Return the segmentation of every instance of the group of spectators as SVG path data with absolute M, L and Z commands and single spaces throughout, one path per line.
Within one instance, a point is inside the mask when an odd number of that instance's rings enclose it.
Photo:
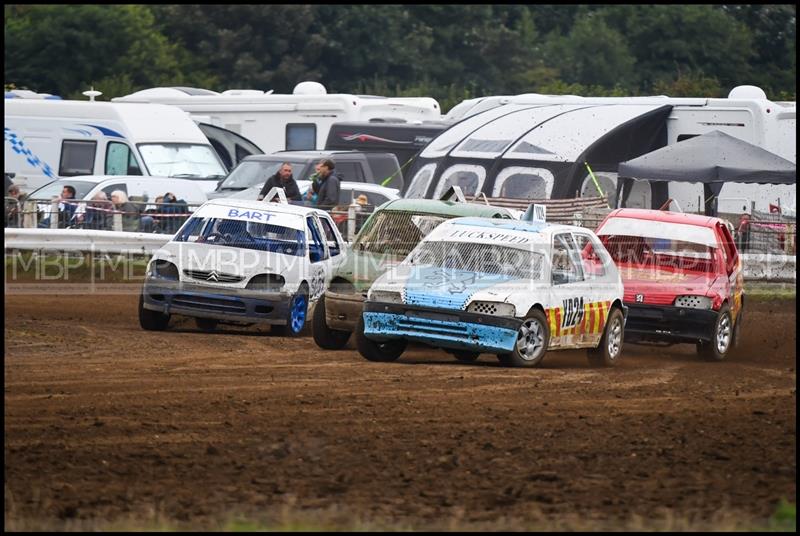
M 263 200 L 267 193 L 274 187 L 279 187 L 284 189 L 287 199 L 291 201 L 301 202 L 308 205 L 329 209 L 339 204 L 341 178 L 335 172 L 335 164 L 333 160 L 326 158 L 316 164 L 315 173 L 310 177 L 312 183 L 304 197 L 301 193 L 292 172 L 292 167 L 290 163 L 284 162 L 276 173 L 266 180 L 258 196 L 258 200 Z
M 113 190 L 109 197 L 104 191 L 97 192 L 90 200 L 76 200 L 76 189 L 70 185 L 65 185 L 58 199 L 57 228 L 78 228 L 98 230 L 114 230 L 114 214 L 121 214 L 121 230 L 135 232 L 157 232 L 170 234 L 176 232 L 189 214 L 188 204 L 182 199 L 178 199 L 171 191 L 155 199 L 155 208 L 144 209 L 138 204 L 130 200 L 123 190 Z M 6 227 L 22 226 L 21 217 L 25 195 L 20 192 L 20 187 L 6 178 L 8 183 L 5 207 Z M 39 220 L 38 228 L 51 228 L 51 217 L 48 212 L 45 217 Z

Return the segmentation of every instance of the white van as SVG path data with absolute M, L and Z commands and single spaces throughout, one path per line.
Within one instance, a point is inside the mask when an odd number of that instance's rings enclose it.
M 14 98 L 5 100 L 4 122 L 4 171 L 15 173 L 14 183 L 19 183 L 23 192 L 30 192 L 56 179 L 81 175 L 133 175 L 175 177 L 197 180 L 204 191 L 213 191 L 219 179 L 227 172 L 206 137 L 188 115 L 175 107 L 152 104 L 123 104 L 99 102 Z
M 255 144 L 265 153 L 286 150 L 316 150 L 324 148 L 332 123 L 346 121 L 368 121 L 372 119 L 401 119 L 409 122 L 441 119 L 441 110 L 436 100 L 428 97 L 389 97 L 342 94 L 328 94 L 324 86 L 316 82 L 301 82 L 294 89 L 292 94 L 277 94 L 255 90 L 227 90 L 221 93 L 201 89 L 177 87 L 163 87 L 146 89 L 111 101 L 121 103 L 159 103 L 177 106 L 199 121 L 233 131 Z

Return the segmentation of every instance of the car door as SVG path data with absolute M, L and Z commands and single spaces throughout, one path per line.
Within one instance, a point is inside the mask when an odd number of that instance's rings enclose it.
M 583 269 L 586 290 L 583 325 L 579 330 L 581 336 L 579 343 L 583 346 L 594 347 L 598 344 L 603 332 L 610 307 L 614 300 L 620 297 L 619 282 L 613 261 L 597 237 L 587 232 L 575 231 L 573 235 Z
M 309 269 L 308 273 L 309 295 L 309 300 L 316 300 L 324 291 L 326 282 L 330 277 L 331 269 L 330 271 L 331 259 L 329 249 L 324 239 L 325 235 L 323 231 L 317 215 L 310 215 L 306 217 L 309 249 Z
M 587 303 L 591 303 L 594 296 L 584 276 L 584 270 L 576 243 L 571 233 L 563 232 L 554 235 L 552 244 L 551 267 L 552 302 L 555 319 L 548 319 L 551 327 L 550 339 L 550 347 L 558 347 L 562 348 L 581 347 L 584 338 Z

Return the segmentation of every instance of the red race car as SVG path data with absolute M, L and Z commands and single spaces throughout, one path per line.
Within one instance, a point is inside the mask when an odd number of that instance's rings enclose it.
M 629 308 L 625 329 L 626 341 L 684 343 L 695 343 L 699 354 L 710 360 L 722 361 L 736 344 L 741 326 L 744 297 L 741 259 L 730 231 L 723 220 L 711 217 L 655 210 L 618 209 L 611 212 L 599 225 L 596 232 L 617 265 L 624 284 L 624 304 Z

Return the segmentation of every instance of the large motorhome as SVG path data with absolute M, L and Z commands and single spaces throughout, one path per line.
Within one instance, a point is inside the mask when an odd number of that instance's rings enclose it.
M 444 118 L 455 123 L 424 148 L 417 161 L 414 174 L 406 190 L 406 196 L 436 198 L 451 185 L 458 183 L 467 194 L 485 193 L 487 197 L 528 198 L 567 198 L 599 194 L 586 165 L 592 169 L 603 193 L 607 195 L 612 206 L 616 204 L 617 171 L 619 163 L 674 143 L 718 129 L 796 163 L 796 102 L 770 102 L 763 91 L 753 86 L 739 86 L 731 91 L 728 98 L 671 98 L 666 96 L 589 98 L 576 96 L 527 94 L 515 96 L 495 96 L 468 100 L 454 107 Z M 755 201 L 755 210 L 769 212 L 769 205 L 778 205 L 793 213 L 796 203 L 796 186 L 726 184 L 718 198 L 719 213 L 749 213 Z M 685 212 L 702 212 L 703 188 L 701 184 L 671 183 L 663 184 L 636 181 L 626 206 L 658 208 L 669 198 L 675 199 Z
M 291 94 L 278 94 L 256 90 L 227 90 L 219 93 L 203 89 L 176 87 L 151 88 L 111 100 L 115 102 L 159 103 L 176 106 L 203 122 L 232 131 L 253 142 L 264 153 L 286 150 L 316 150 L 324 148 L 331 125 L 336 122 L 349 121 L 367 121 L 373 118 L 384 118 L 410 121 L 441 120 L 441 112 L 438 104 L 434 99 L 426 97 L 393 98 L 345 94 L 328 94 L 324 86 L 315 82 L 300 82 Z
M 23 98 L 6 98 L 4 113 L 4 171 L 15 173 L 14 181 L 27 193 L 57 179 L 81 175 L 145 175 L 197 179 L 203 191 L 212 191 L 226 171 L 205 135 L 188 115 L 175 107 L 160 105 Z

